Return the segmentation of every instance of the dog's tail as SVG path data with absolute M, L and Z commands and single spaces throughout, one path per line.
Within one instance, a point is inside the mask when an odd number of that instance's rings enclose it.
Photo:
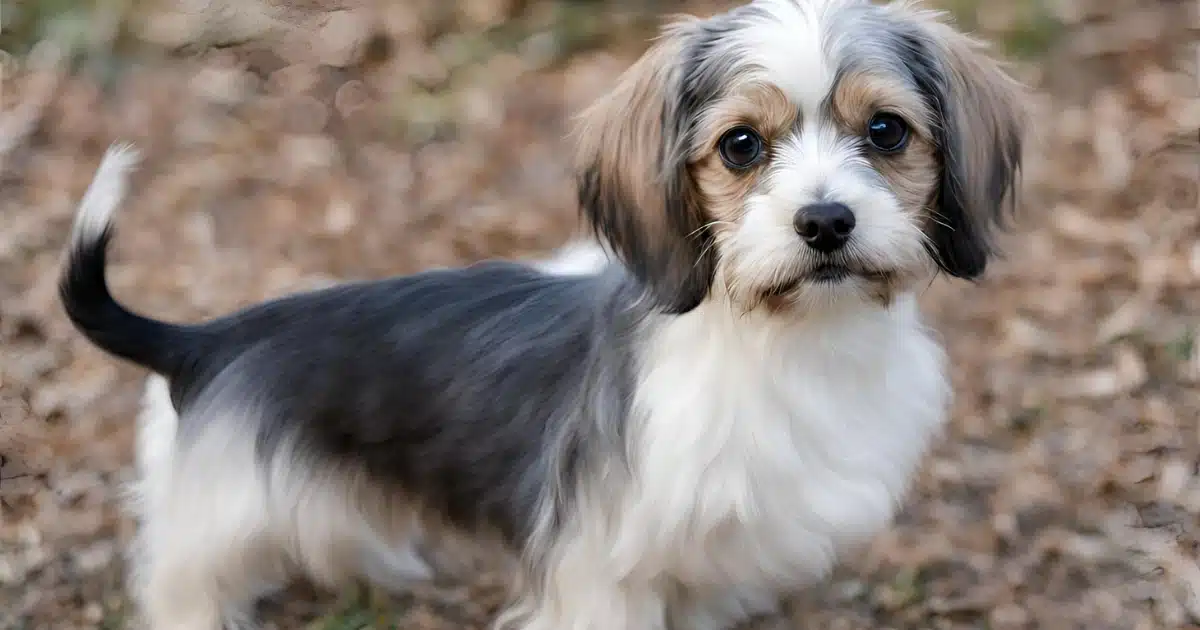
M 169 377 L 192 355 L 202 333 L 197 329 L 157 321 L 132 312 L 116 301 L 111 294 L 105 277 L 107 249 L 113 233 L 112 220 L 127 191 L 129 174 L 139 161 L 140 155 L 130 144 L 115 144 L 108 149 L 78 208 L 68 244 L 68 260 L 59 284 L 60 298 L 71 321 L 90 341 L 107 352 Z

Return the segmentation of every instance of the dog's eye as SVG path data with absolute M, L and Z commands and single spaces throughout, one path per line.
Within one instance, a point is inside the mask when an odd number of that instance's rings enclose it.
M 888 153 L 898 151 L 906 145 L 909 138 L 909 128 L 906 122 L 897 115 L 889 113 L 878 113 L 868 122 L 868 141 L 873 147 L 882 152 Z
M 721 138 L 718 145 L 720 156 L 728 167 L 738 169 L 747 168 L 759 160 L 763 153 L 763 140 L 752 128 L 741 126 L 729 130 Z

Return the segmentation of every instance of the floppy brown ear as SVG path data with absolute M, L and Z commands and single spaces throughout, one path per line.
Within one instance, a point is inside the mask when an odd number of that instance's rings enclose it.
M 1001 224 L 1006 210 L 1015 205 L 1026 117 L 1024 91 L 986 51 L 985 45 L 924 13 L 918 17 L 917 33 L 909 41 L 913 55 L 910 65 L 919 85 L 936 111 L 939 124 L 935 132 L 942 168 L 938 189 L 929 206 L 933 213 L 928 231 L 932 252 L 942 270 L 957 278 L 974 279 L 981 275 L 994 252 L 993 231 Z
M 686 163 L 691 120 L 684 81 L 685 56 L 695 21 L 685 21 L 669 26 L 651 48 L 619 78 L 615 89 L 584 111 L 578 132 L 579 160 L 578 194 L 581 210 L 592 227 L 667 312 L 680 313 L 694 309 L 707 295 L 714 275 L 715 260 L 709 231 Z

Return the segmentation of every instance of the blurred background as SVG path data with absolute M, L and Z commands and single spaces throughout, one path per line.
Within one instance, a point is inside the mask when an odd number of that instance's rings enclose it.
M 577 226 L 566 135 L 571 118 L 640 53 L 663 14 L 712 13 L 729 3 L 692 1 L 444 0 L 3 0 L 0 9 L 0 455 L 0 627 L 30 629 L 125 628 L 131 616 L 123 596 L 124 550 L 133 526 L 117 509 L 121 482 L 129 478 L 133 421 L 142 374 L 101 355 L 70 328 L 56 301 L 55 287 L 64 239 L 77 202 L 110 141 L 134 140 L 146 155 L 121 221 L 109 275 L 116 294 L 130 306 L 184 322 L 336 279 L 373 277 L 495 256 L 538 256 L 565 242 Z M 923 296 L 932 323 L 949 345 L 957 394 L 952 427 L 931 458 L 895 527 L 824 585 L 803 596 L 793 617 L 765 628 L 1175 629 L 1200 627 L 1200 85 L 1200 4 L 1193 0 L 944 0 L 961 25 L 991 39 L 1035 90 L 1035 118 L 1020 219 L 1004 243 L 1008 256 L 977 286 L 938 280 Z M 481 628 L 503 596 L 503 578 L 483 564 L 397 599 L 359 591 L 328 595 L 300 586 L 265 607 L 274 628 L 442 630 Z

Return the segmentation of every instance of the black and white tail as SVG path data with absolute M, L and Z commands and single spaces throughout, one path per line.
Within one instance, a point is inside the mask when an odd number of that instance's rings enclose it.
M 198 330 L 150 319 L 130 311 L 113 298 L 105 279 L 107 248 L 113 234 L 113 217 L 126 196 L 130 172 L 138 165 L 140 154 L 131 144 L 115 144 L 107 150 L 88 189 L 81 200 L 70 235 L 67 264 L 59 283 L 60 298 L 71 321 L 88 339 L 106 352 L 170 377 L 188 357 L 197 341 Z

